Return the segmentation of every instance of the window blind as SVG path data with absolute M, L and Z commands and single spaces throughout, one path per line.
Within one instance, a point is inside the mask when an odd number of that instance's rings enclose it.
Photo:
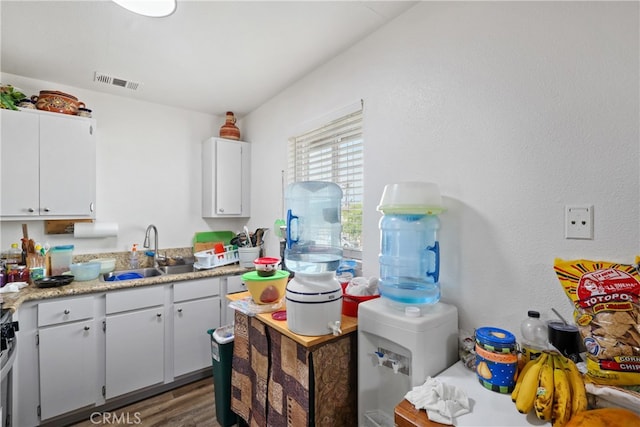
M 342 208 L 342 237 L 344 249 L 361 250 L 362 211 L 363 193 L 363 159 L 362 108 L 356 111 L 336 119 L 322 126 L 290 139 L 288 157 L 288 183 L 303 181 L 329 181 L 338 184 L 343 191 Z

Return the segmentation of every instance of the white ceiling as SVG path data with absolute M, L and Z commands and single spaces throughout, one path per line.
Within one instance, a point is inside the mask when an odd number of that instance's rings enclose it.
M 374 2 L 370 1 L 196 1 L 178 0 L 176 13 L 166 18 L 151 18 L 136 15 L 108 0 L 42 1 L 18 1 L 2 0 L 0 4 L 1 26 L 1 47 L 0 70 L 4 72 L 41 80 L 219 115 L 229 110 L 242 117 L 321 64 L 348 48 L 416 3 L 401 1 Z M 96 71 L 121 79 L 141 83 L 136 91 L 94 81 Z M 41 90 L 57 90 L 53 86 Z

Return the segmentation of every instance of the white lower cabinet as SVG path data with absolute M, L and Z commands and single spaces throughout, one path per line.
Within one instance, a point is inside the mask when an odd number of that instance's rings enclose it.
M 156 286 L 137 289 L 111 292 L 106 295 L 106 326 L 105 330 L 106 350 L 106 363 L 105 398 L 108 399 L 147 387 L 164 381 L 164 349 L 165 345 L 164 306 L 164 286 Z
M 211 368 L 211 339 L 207 331 L 221 326 L 221 284 L 226 278 L 207 278 L 78 296 L 57 298 L 50 300 L 24 302 L 13 316 L 21 325 L 17 333 L 19 349 L 13 371 L 14 375 L 13 425 L 23 427 L 36 426 L 42 423 L 56 423 L 73 412 L 97 410 L 114 398 L 129 400 L 127 394 L 171 383 L 188 374 L 202 375 L 202 370 Z
M 214 329 L 220 326 L 220 315 L 221 307 L 219 278 L 214 278 L 177 283 L 174 286 L 173 320 L 174 324 L 173 355 L 174 360 L 173 369 L 176 377 L 205 368 L 211 367 L 211 351 L 210 336 L 206 333 L 210 329 Z
M 222 287 L 222 292 L 224 295 L 234 293 L 247 291 L 247 287 L 242 281 L 242 275 L 237 275 L 233 276 L 226 276 L 220 280 L 225 284 Z M 234 323 L 235 309 L 228 307 L 228 301 L 224 301 L 223 305 L 223 309 L 221 315 L 221 323 L 225 325 Z
M 97 366 L 97 337 L 94 316 L 94 300 L 91 296 L 81 298 L 38 304 L 38 327 L 40 402 L 40 417 L 44 420 L 96 403 L 98 385 Z

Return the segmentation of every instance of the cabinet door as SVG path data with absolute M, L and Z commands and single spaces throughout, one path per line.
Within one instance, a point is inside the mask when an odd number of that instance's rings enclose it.
M 243 292 L 247 290 L 246 285 L 242 281 L 242 276 L 238 275 L 233 276 L 229 276 L 225 277 L 226 283 L 226 289 L 224 290 L 225 294 L 237 293 L 238 292 Z M 229 301 L 225 299 L 223 302 L 224 311 L 223 309 L 224 318 L 221 319 L 222 324 L 225 325 L 234 323 L 235 316 L 234 315 L 235 310 L 228 306 Z
M 223 140 L 218 140 L 216 146 L 216 206 L 218 215 L 240 215 L 242 211 L 242 145 L 238 142 Z
M 41 419 L 46 419 L 96 403 L 96 398 L 99 394 L 99 386 L 97 380 L 97 346 L 94 321 L 77 322 L 39 329 L 39 355 Z
M 179 376 L 212 366 L 210 336 L 206 333 L 210 329 L 214 329 L 220 326 L 220 297 L 210 297 L 191 301 L 174 303 L 174 376 Z
M 6 217 L 15 216 L 37 216 L 39 205 L 39 115 L 30 113 L 2 109 L 0 113 L 1 127 L 0 150 L 0 180 L 1 185 L 0 206 L 0 216 Z
M 107 399 L 163 382 L 164 378 L 164 326 L 163 315 L 164 307 L 155 307 L 147 309 L 107 316 L 106 323 L 106 394 L 105 398 Z
M 203 217 L 246 217 L 250 215 L 250 144 L 245 142 L 214 138 L 210 138 L 203 142 L 202 152 L 203 204 Z
M 96 153 L 94 131 L 95 124 L 93 120 L 82 119 L 60 115 L 55 116 L 42 114 L 40 120 L 40 214 L 48 216 L 94 216 Z

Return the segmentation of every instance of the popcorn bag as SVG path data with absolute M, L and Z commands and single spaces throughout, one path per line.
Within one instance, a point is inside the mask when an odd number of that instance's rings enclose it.
M 636 265 L 629 265 L 600 261 L 578 260 L 568 261 L 557 259 L 554 262 L 554 270 L 565 292 L 575 307 L 574 316 L 587 352 L 587 370 L 586 379 L 598 384 L 625 386 L 640 385 L 640 278 Z M 640 261 L 640 257 L 636 257 L 636 264 Z

